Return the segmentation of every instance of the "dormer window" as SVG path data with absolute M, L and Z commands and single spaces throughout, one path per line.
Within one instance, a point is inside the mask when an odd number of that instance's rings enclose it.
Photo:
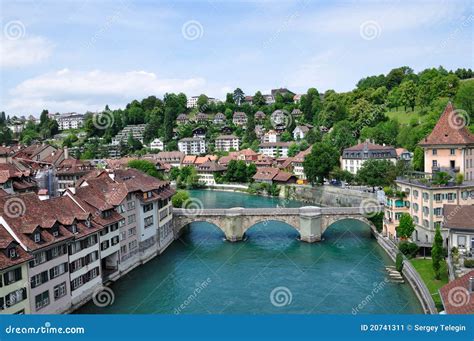
M 35 232 L 33 235 L 33 238 L 34 242 L 39 243 L 41 240 L 41 236 L 39 232 Z
M 55 228 L 57 229 L 55 229 L 52 231 L 52 235 L 55 237 L 58 237 L 59 235 L 59 229 Z
M 75 234 L 77 233 L 77 224 L 73 224 L 71 227 L 72 233 Z
M 91 226 L 91 222 L 89 217 L 85 222 L 86 227 L 90 228 Z

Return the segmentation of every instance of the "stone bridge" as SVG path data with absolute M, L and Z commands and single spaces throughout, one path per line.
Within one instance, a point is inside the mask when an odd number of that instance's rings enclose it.
M 367 208 L 361 207 L 322 207 L 307 206 L 299 208 L 243 208 L 239 207 L 227 209 L 198 209 L 194 210 L 177 208 L 173 208 L 173 222 L 176 235 L 180 235 L 184 227 L 193 222 L 207 222 L 216 226 L 224 232 L 227 240 L 234 242 L 242 240 L 246 231 L 254 225 L 266 221 L 280 221 L 286 223 L 294 228 L 299 232 L 301 240 L 309 243 L 320 241 L 322 235 L 330 225 L 338 221 L 346 219 L 353 219 L 361 221 L 373 228 L 373 224 L 364 216 Z M 383 210 L 383 206 L 370 207 L 371 212 Z

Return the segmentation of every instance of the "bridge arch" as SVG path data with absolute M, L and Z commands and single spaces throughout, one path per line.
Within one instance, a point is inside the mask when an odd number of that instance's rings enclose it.
M 330 216 L 327 216 L 323 217 L 321 224 L 321 233 L 324 234 L 324 233 L 329 227 L 338 222 L 344 221 L 347 220 L 354 220 L 359 221 L 363 223 L 373 230 L 375 229 L 375 227 L 373 223 L 365 217 L 361 215 L 346 215 L 348 216 L 343 215 L 341 216 L 334 215 Z
M 284 223 L 282 224 L 286 225 L 290 229 L 297 232 L 299 236 L 301 235 L 300 230 L 299 221 L 299 217 L 295 217 L 294 219 L 289 219 L 284 217 L 272 216 L 273 217 L 269 217 L 261 219 L 248 219 L 244 224 L 243 229 L 243 233 L 246 233 L 251 230 L 255 228 L 256 225 L 269 223 L 274 222 Z

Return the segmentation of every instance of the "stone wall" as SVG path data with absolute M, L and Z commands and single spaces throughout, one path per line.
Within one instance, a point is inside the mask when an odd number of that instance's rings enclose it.
M 294 185 L 296 186 L 285 186 L 283 195 L 287 198 L 317 205 L 317 206 L 350 207 L 360 206 L 363 200 L 371 199 L 376 200 L 377 198 L 376 194 L 350 189 L 327 185 L 314 187 L 308 186 Z

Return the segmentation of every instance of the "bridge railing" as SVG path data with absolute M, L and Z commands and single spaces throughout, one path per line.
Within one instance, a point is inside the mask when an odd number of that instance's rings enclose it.
M 174 208 L 172 212 L 176 215 L 190 215 L 194 216 L 211 215 L 284 215 L 311 214 L 336 215 L 364 215 L 373 212 L 379 212 L 383 210 L 383 205 L 378 206 L 368 207 L 326 207 L 306 206 L 298 208 L 275 207 L 271 208 L 243 208 L 239 207 L 233 208 L 220 208 L 198 209 L 192 209 Z

